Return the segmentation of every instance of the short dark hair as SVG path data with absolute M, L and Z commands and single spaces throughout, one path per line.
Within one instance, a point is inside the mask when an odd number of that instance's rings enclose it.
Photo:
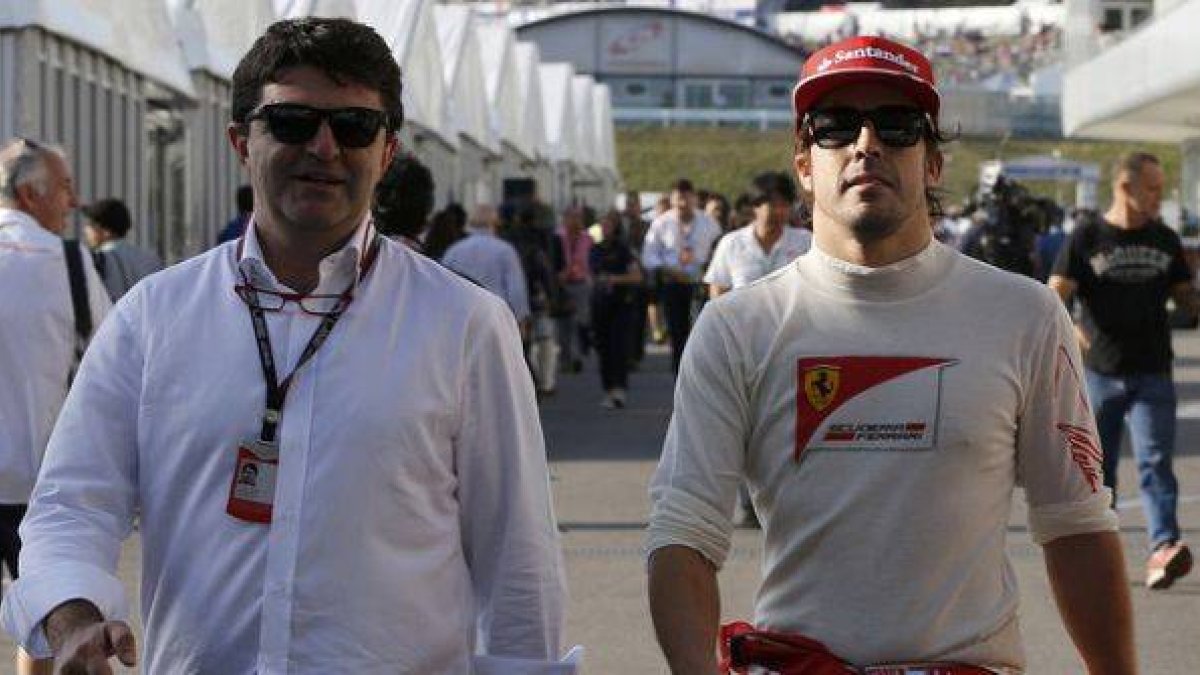
M 239 213 L 249 213 L 253 211 L 254 201 L 253 189 L 251 185 L 242 185 L 237 190 L 235 196 L 236 205 Z
M 376 187 L 373 214 L 379 233 L 389 236 L 398 235 L 416 240 L 425 228 L 435 201 L 435 183 L 431 172 L 413 154 L 405 152 L 397 155 Z
M 777 198 L 783 199 L 790 204 L 795 202 L 797 198 L 797 191 L 794 183 L 786 173 L 772 171 L 759 174 L 753 179 L 748 196 L 750 204 L 757 206 Z
M 1117 181 L 1123 173 L 1132 179 L 1136 179 L 1147 164 L 1161 165 L 1157 156 L 1151 153 L 1143 151 L 1130 151 L 1121 154 L 1115 161 L 1112 168 L 1112 180 Z
M 273 24 L 257 39 L 237 66 L 232 79 L 232 118 L 235 123 L 243 124 L 261 101 L 263 86 L 276 80 L 280 71 L 297 66 L 310 66 L 320 70 L 337 83 L 353 82 L 379 92 L 388 118 L 388 129 L 399 130 L 403 120 L 401 71 L 385 41 L 369 26 L 345 19 L 304 17 L 279 21 Z
M 695 191 L 693 184 L 688 178 L 679 178 L 672 183 L 670 187 L 670 191 L 677 191 L 681 193 L 694 193 Z
M 97 201 L 90 205 L 83 207 L 82 211 L 86 217 L 102 229 L 111 233 L 118 238 L 124 237 L 132 227 L 132 218 L 127 206 L 118 198 L 105 198 Z

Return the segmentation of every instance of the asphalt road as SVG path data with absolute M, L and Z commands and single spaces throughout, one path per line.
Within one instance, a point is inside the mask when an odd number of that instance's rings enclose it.
M 586 647 L 583 672 L 592 675 L 635 675 L 667 672 L 655 643 L 646 605 L 644 563 L 641 549 L 648 508 L 646 486 L 656 461 L 670 411 L 672 382 L 666 357 L 658 350 L 632 378 L 629 408 L 608 412 L 599 407 L 601 392 L 594 366 L 579 375 L 562 375 L 557 395 L 544 401 L 542 411 L 571 595 L 567 631 L 568 642 Z M 1132 487 L 1137 484 L 1131 461 L 1122 462 L 1121 482 L 1126 487 L 1121 503 L 1122 531 L 1137 622 L 1139 656 L 1143 674 L 1188 675 L 1200 672 L 1200 573 L 1195 573 L 1166 592 L 1149 593 L 1141 585 L 1145 525 Z M 1027 534 L 1022 503 L 1016 499 L 1011 518 L 1009 552 L 1018 575 L 1022 596 L 1021 622 L 1029 660 L 1029 673 L 1058 675 L 1085 672 L 1055 612 L 1040 553 Z M 1200 333 L 1182 333 L 1176 339 L 1181 418 L 1177 464 L 1183 496 L 1179 514 L 1188 539 L 1200 542 Z M 724 618 L 749 618 L 759 575 L 759 543 L 756 530 L 738 530 L 730 559 L 720 575 Z M 137 538 L 126 545 L 120 571 L 133 593 L 137 586 Z M 0 665 L 0 675 L 13 672 L 7 661 Z M 3 654 L 12 644 L 1 637 Z

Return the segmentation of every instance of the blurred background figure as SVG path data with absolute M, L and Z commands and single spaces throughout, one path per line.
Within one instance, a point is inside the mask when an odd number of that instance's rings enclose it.
M 466 213 L 462 206 L 456 203 L 450 203 L 435 215 L 424 240 L 424 247 L 426 255 L 436 260 L 440 260 L 452 245 L 466 236 Z
M 528 205 L 517 210 L 509 226 L 504 229 L 503 236 L 517 250 L 525 276 L 530 306 L 530 329 L 525 345 L 527 357 L 539 396 L 554 395 L 556 387 L 559 351 L 551 309 L 562 293 L 558 280 L 558 272 L 562 265 L 561 241 L 551 230 L 543 228 L 538 222 L 542 217 L 541 210 L 533 205 Z
M 634 328 L 634 313 L 638 306 L 635 295 L 643 277 L 636 255 L 623 239 L 621 231 L 621 214 L 612 209 L 600 219 L 602 241 L 592 249 L 590 259 L 594 285 L 592 321 L 600 369 L 601 383 L 605 393 L 601 405 L 607 409 L 622 408 L 626 405 L 628 378 L 630 335 Z
M 85 217 L 84 232 L 87 243 L 92 252 L 97 271 L 102 279 L 111 299 L 115 302 L 141 279 L 163 268 L 163 263 L 155 253 L 127 241 L 126 237 L 132 226 L 132 220 L 129 208 L 119 199 L 107 197 L 81 209 Z
M 218 235 L 217 244 L 234 240 L 242 236 L 253 211 L 254 197 L 252 187 L 248 185 L 243 185 L 238 188 L 235 196 L 235 200 L 238 212 L 227 224 Z
M 496 207 L 489 205 L 477 205 L 468 222 L 468 236 L 452 245 L 442 258 L 441 263 L 499 296 L 508 304 L 521 328 L 523 338 L 528 335 L 529 303 L 524 273 L 516 249 L 498 236 L 499 216 Z
M 396 157 L 376 188 L 375 197 L 372 211 L 377 229 L 380 233 L 403 243 L 419 252 L 424 252 L 422 239 L 435 203 L 435 187 L 433 175 L 413 154 L 406 152 Z
M 591 276 L 589 265 L 592 241 L 585 229 L 585 211 L 579 207 L 570 207 L 564 211 L 561 227 L 558 234 L 561 241 L 565 264 L 558 278 L 569 305 L 561 308 L 556 314 L 558 329 L 558 338 L 563 367 L 571 372 L 581 372 L 584 360 L 590 350 L 591 319 L 590 314 Z

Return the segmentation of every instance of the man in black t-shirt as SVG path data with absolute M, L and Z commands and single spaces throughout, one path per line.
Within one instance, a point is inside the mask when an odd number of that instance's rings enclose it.
M 1193 562 L 1188 547 L 1181 542 L 1176 513 L 1178 488 L 1172 465 L 1175 441 L 1176 397 L 1171 370 L 1172 355 L 1166 302 L 1168 298 L 1191 317 L 1197 315 L 1190 270 L 1184 258 L 1180 238 L 1157 218 L 1165 176 L 1157 157 L 1136 151 L 1123 156 L 1114 168 L 1113 204 L 1105 214 L 1081 218 L 1060 251 L 1048 284 L 1067 301 L 1073 296 L 1080 300 L 1081 316 L 1077 331 L 1085 359 L 1086 379 L 1103 450 L 1105 483 L 1114 490 L 1123 423 L 1127 417 L 1141 481 L 1141 491 L 1152 552 L 1147 563 L 1147 587 L 1163 590 L 1189 571 Z

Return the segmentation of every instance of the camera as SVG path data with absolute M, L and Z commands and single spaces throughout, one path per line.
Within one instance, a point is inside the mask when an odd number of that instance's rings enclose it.
M 1062 209 L 1051 199 L 1032 195 L 1025 186 L 1000 175 L 990 189 L 981 194 L 977 203 L 967 211 L 973 222 L 964 236 L 961 248 L 963 253 L 1004 270 L 1032 277 L 1037 276 L 1038 266 L 1036 249 L 1038 236 L 1047 232 L 1051 226 L 1062 218 Z

